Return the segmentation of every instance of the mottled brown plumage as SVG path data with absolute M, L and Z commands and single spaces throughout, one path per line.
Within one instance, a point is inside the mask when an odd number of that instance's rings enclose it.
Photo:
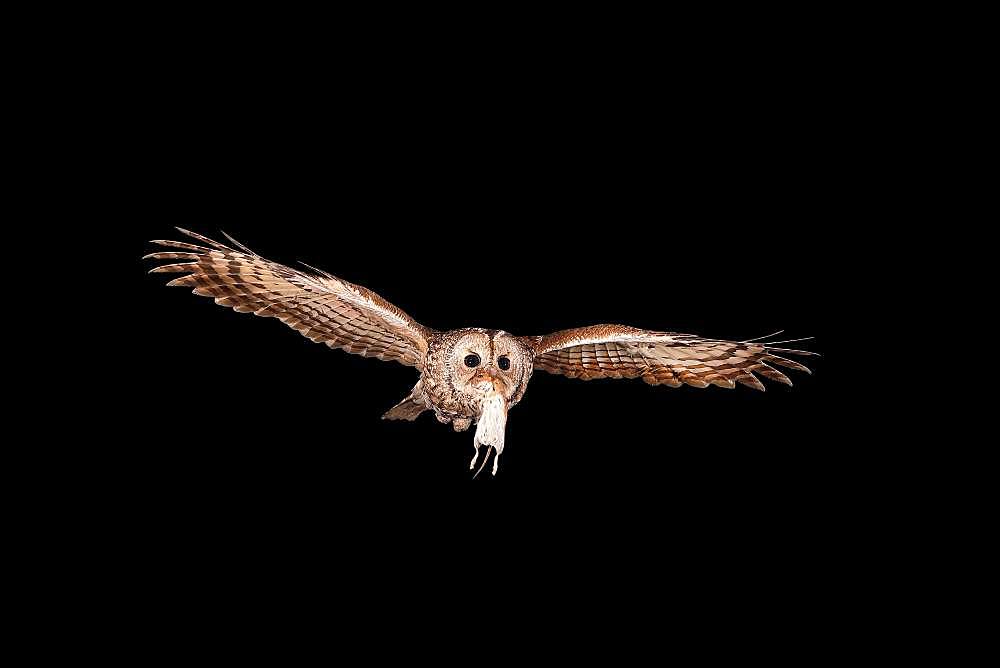
M 148 254 L 145 258 L 169 262 L 150 271 L 184 273 L 167 284 L 192 288 L 195 294 L 214 298 L 217 303 L 235 310 L 278 319 L 310 339 L 347 352 L 398 362 L 416 368 L 421 376 L 408 397 L 387 412 L 383 418 L 413 420 L 426 409 L 434 412 L 437 419 L 461 431 L 477 423 L 475 464 L 480 445 L 488 446 L 483 466 L 494 450 L 494 475 L 503 446 L 503 434 L 508 410 L 520 401 L 535 369 L 579 379 L 614 378 L 638 379 L 656 385 L 733 388 L 738 383 L 760 390 L 766 389 L 756 376 L 791 385 L 791 380 L 772 365 L 810 373 L 809 369 L 783 355 L 814 355 L 808 351 L 784 349 L 759 341 L 735 342 L 607 324 L 564 330 L 543 336 L 517 337 L 502 331 L 472 328 L 440 332 L 423 326 L 377 294 L 319 270 L 301 271 L 265 259 L 228 236 L 234 248 L 179 228 L 181 232 L 203 244 L 159 240 L 152 242 L 176 250 Z
M 214 298 L 217 304 L 260 316 L 277 318 L 311 340 L 364 356 L 395 360 L 410 366 L 421 366 L 425 352 L 428 331 L 399 309 L 369 290 L 321 272 L 306 273 L 266 260 L 234 241 L 237 250 L 183 229 L 179 230 L 206 245 L 200 246 L 182 242 L 158 240 L 151 242 L 164 246 L 183 249 L 188 252 L 161 252 L 149 254 L 145 258 L 160 260 L 183 260 L 154 268 L 150 273 L 175 272 L 186 274 L 171 281 L 167 285 L 192 287 L 195 294 Z
M 809 355 L 813 352 L 778 349 L 763 343 L 737 342 L 701 338 L 697 336 L 665 332 L 655 332 L 618 325 L 595 325 L 588 327 L 566 330 L 535 339 L 535 369 L 587 380 L 598 378 L 639 378 L 652 385 L 665 384 L 676 388 L 684 384 L 702 388 L 711 384 L 732 389 L 737 382 L 759 390 L 765 389 L 754 374 L 791 386 L 791 380 L 768 363 L 810 373 L 803 365 L 775 354 L 779 352 Z

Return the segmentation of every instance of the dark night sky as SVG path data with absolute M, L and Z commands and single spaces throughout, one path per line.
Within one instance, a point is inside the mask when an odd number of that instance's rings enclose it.
M 843 416 L 832 405 L 831 369 L 838 365 L 831 326 L 847 268 L 832 244 L 848 211 L 843 198 L 852 187 L 839 111 L 805 83 L 763 79 L 713 92 L 692 79 L 671 84 L 696 96 L 635 94 L 606 97 L 538 89 L 531 97 L 501 96 L 479 84 L 459 92 L 440 82 L 389 88 L 379 96 L 347 96 L 359 82 L 317 90 L 295 80 L 236 75 L 217 87 L 208 73 L 187 81 L 167 78 L 133 98 L 127 123 L 134 137 L 122 151 L 121 207 L 128 224 L 121 253 L 131 266 L 130 335 L 115 351 L 130 379 L 123 402 L 144 436 L 126 455 L 130 484 L 154 497 L 162 513 L 177 506 L 223 514 L 237 500 L 261 512 L 278 507 L 280 516 L 316 518 L 320 508 L 374 504 L 405 508 L 407 500 L 471 486 L 500 495 L 486 502 L 516 509 L 573 507 L 625 517 L 641 509 L 645 516 L 746 528 L 765 516 L 779 527 L 802 526 L 832 512 L 847 498 L 842 477 L 856 466 L 851 451 L 825 437 Z M 374 290 L 431 328 L 485 326 L 525 335 L 602 322 L 744 340 L 784 328 L 786 337 L 816 336 L 801 345 L 824 355 L 810 361 L 816 375 L 789 372 L 794 388 L 767 382 L 768 391 L 652 387 L 637 381 L 580 381 L 536 372 L 522 402 L 510 413 L 500 475 L 469 481 L 473 432 L 455 433 L 426 414 L 413 423 L 379 420 L 418 380 L 412 368 L 349 355 L 310 342 L 275 320 L 237 314 L 179 288 L 164 288 L 167 277 L 147 274 L 148 239 L 177 237 L 173 224 L 218 237 L 221 228 L 269 259 L 287 263 L 303 261 Z
M 72 416 L 49 411 L 46 419 L 70 432 L 58 443 L 35 445 L 45 480 L 23 506 L 51 497 L 54 513 L 35 530 L 58 539 L 38 588 L 64 574 L 93 588 L 65 617 L 99 619 L 111 646 L 137 635 L 97 613 L 110 605 L 137 628 L 162 633 L 147 652 L 214 635 L 226 646 L 257 647 L 283 619 L 322 640 L 324 655 L 344 654 L 355 625 L 373 624 L 379 633 L 364 655 L 395 645 L 413 656 L 430 643 L 436 656 L 456 637 L 468 637 L 489 654 L 531 634 L 549 635 L 560 602 L 569 607 L 567 631 L 552 636 L 560 651 L 609 644 L 615 662 L 644 635 L 658 657 L 676 655 L 674 638 L 689 636 L 699 656 L 723 646 L 743 653 L 762 643 L 770 654 L 827 630 L 811 650 L 826 653 L 851 635 L 883 632 L 887 590 L 862 576 L 911 583 L 876 555 L 912 502 L 890 484 L 906 478 L 895 459 L 908 440 L 885 442 L 860 416 L 881 410 L 902 382 L 877 368 L 886 350 L 847 356 L 843 344 L 875 337 L 853 294 L 863 286 L 889 311 L 908 278 L 875 288 L 861 280 L 859 258 L 896 204 L 867 202 L 893 174 L 885 157 L 898 119 L 877 104 L 912 55 L 890 48 L 891 64 L 874 69 L 852 35 L 835 28 L 826 42 L 818 34 L 837 17 L 749 9 L 760 25 L 718 8 L 697 21 L 621 13 L 622 26 L 580 25 L 576 10 L 543 25 L 522 11 L 477 21 L 429 13 L 438 30 L 426 30 L 393 8 L 369 22 L 235 12 L 211 20 L 208 9 L 108 17 L 109 37 L 79 29 L 87 44 L 56 59 L 55 69 L 75 85 L 37 76 L 37 89 L 59 93 L 49 115 L 74 145 L 49 155 L 40 143 L 34 157 L 80 179 L 73 191 L 54 190 L 50 201 L 74 207 L 69 223 L 88 233 L 108 230 L 121 272 L 112 278 L 100 262 L 79 262 L 83 315 L 62 343 L 91 370 L 73 376 Z M 538 371 L 509 418 L 499 475 L 471 477 L 473 430 L 458 434 L 426 412 L 415 423 L 380 420 L 418 381 L 415 369 L 331 350 L 272 320 L 232 312 L 148 272 L 151 239 L 182 238 L 175 225 L 219 239 L 222 229 L 264 256 L 287 265 L 302 261 L 373 290 L 432 329 L 485 326 L 524 336 L 604 322 L 739 341 L 781 330 L 823 356 L 806 360 L 814 375 L 788 371 L 793 388 L 765 380 L 766 390 L 654 386 L 627 380 L 579 381 Z M 398 633 L 416 620 L 437 625 L 419 644 Z M 458 630 L 437 608 L 458 612 L 480 628 Z M 448 581 L 459 581 L 461 601 L 441 596 Z M 38 602 L 62 613 L 61 603 L 39 588 Z M 629 636 L 607 634 L 620 614 Z M 95 238 L 72 252 L 104 250 Z M 42 297 L 62 309 L 64 291 Z M 484 43 L 487 23 L 499 34 Z

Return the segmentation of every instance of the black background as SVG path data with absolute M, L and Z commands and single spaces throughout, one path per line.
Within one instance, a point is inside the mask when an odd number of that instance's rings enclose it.
M 437 651 L 455 636 L 480 637 L 430 610 L 438 604 L 479 626 L 487 650 L 548 632 L 560 603 L 575 630 L 555 642 L 589 651 L 606 643 L 614 656 L 647 637 L 656 651 L 672 651 L 671 637 L 694 635 L 696 647 L 788 646 L 790 640 L 828 634 L 821 648 L 838 645 L 842 624 L 822 625 L 817 614 L 854 620 L 868 608 L 866 572 L 881 580 L 878 545 L 892 540 L 908 501 L 887 484 L 904 476 L 859 415 L 892 394 L 892 383 L 875 383 L 877 351 L 847 359 L 844 343 L 870 336 L 856 305 L 859 259 L 886 212 L 865 201 L 884 171 L 872 155 L 873 78 L 852 76 L 841 38 L 810 51 L 808 30 L 731 42 L 710 22 L 685 41 L 686 25 L 641 38 L 556 30 L 567 40 L 515 33 L 485 45 L 468 29 L 446 39 L 395 40 L 376 29 L 349 41 L 350 25 L 244 29 L 234 17 L 199 30 L 201 18 L 183 17 L 184 28 L 153 34 L 159 19 L 88 48 L 107 51 L 102 63 L 66 60 L 82 83 L 63 99 L 70 157 L 58 162 L 82 187 L 51 196 L 74 207 L 70 223 L 92 236 L 76 252 L 85 336 L 63 331 L 63 346 L 90 367 L 73 379 L 73 414 L 49 412 L 44 419 L 69 435 L 40 453 L 56 511 L 38 530 L 61 539 L 54 567 L 76 569 L 93 590 L 82 605 L 108 600 L 104 584 L 119 584 L 121 609 L 137 628 L 151 627 L 145 609 L 230 643 L 217 629 L 227 620 L 257 622 L 265 637 L 286 617 L 307 636 L 395 621 L 432 623 Z M 300 260 L 372 289 L 432 329 L 479 326 L 532 335 L 603 322 L 741 341 L 780 330 L 823 356 L 806 360 L 814 375 L 788 371 L 794 388 L 764 380 L 767 390 L 648 386 L 638 380 L 580 381 L 538 372 L 509 418 L 499 473 L 472 478 L 473 430 L 458 434 L 426 413 L 412 423 L 380 420 L 417 382 L 413 368 L 329 350 L 274 320 L 239 314 L 165 283 L 175 275 L 149 274 L 151 239 L 184 239 L 174 225 L 220 239 L 222 229 L 269 259 L 292 265 Z M 113 238 L 116 277 L 81 257 Z M 618 617 L 629 639 L 622 643 L 608 631 Z M 864 384 L 877 386 L 878 402 L 857 393 Z M 507 598 L 517 606 L 513 615 L 493 605 Z M 68 475 L 48 475 L 58 459 Z
M 504 8 L 488 18 L 374 7 L 375 16 L 253 14 L 249 7 L 215 16 L 206 8 L 133 12 L 61 9 L 37 24 L 62 50 L 41 39 L 16 54 L 15 67 L 34 92 L 24 98 L 45 128 L 11 127 L 32 146 L 33 163 L 65 177 L 65 184 L 43 179 L 34 219 L 48 239 L 29 254 L 58 285 L 32 299 L 60 316 L 58 349 L 84 366 L 65 383 L 37 373 L 58 406 L 42 395 L 28 451 L 43 462 L 12 514 L 34 530 L 21 542 L 47 571 L 28 580 L 34 604 L 63 615 L 88 641 L 158 651 L 217 642 L 230 652 L 277 642 L 283 658 L 315 636 L 329 655 L 362 643 L 365 651 L 441 651 L 468 637 L 481 657 L 529 639 L 616 660 L 632 647 L 658 653 L 767 650 L 768 654 L 851 652 L 850 639 L 889 636 L 894 603 L 926 597 L 925 546 L 892 551 L 907 520 L 924 528 L 926 517 L 898 481 L 944 494 L 934 477 L 905 470 L 912 443 L 884 413 L 904 378 L 883 368 L 898 353 L 879 343 L 856 295 L 863 287 L 885 312 L 914 290 L 906 273 L 879 284 L 860 279 L 862 260 L 887 220 L 901 239 L 920 233 L 899 209 L 900 201 L 922 202 L 921 193 L 892 191 L 898 161 L 927 154 L 926 126 L 915 109 L 937 94 L 924 75 L 948 65 L 912 65 L 913 51 L 890 43 L 895 34 L 941 48 L 931 32 L 861 13 L 709 8 L 702 17 L 570 12 L 548 18 Z M 272 320 L 233 312 L 148 274 L 150 239 L 181 238 L 175 224 L 217 238 L 223 229 L 268 258 L 289 264 L 300 260 L 372 289 L 431 328 L 481 326 L 534 335 L 603 321 L 740 340 L 783 330 L 823 356 L 807 360 L 815 375 L 789 372 L 794 388 L 766 381 L 767 391 L 654 387 L 635 380 L 584 382 L 538 372 L 509 420 L 499 475 L 471 479 L 472 431 L 457 434 L 425 413 L 414 423 L 379 420 L 418 380 L 414 369 L 329 350 Z M 902 81 L 918 81 L 915 104 L 887 105 Z M 86 234 L 86 243 L 69 245 L 53 221 Z M 75 610 L 40 589 L 47 584 L 72 597 Z M 74 254 L 64 266 L 47 259 L 53 247 Z M 62 318 L 67 300 L 80 302 L 81 319 Z M 47 355 L 20 359 L 12 347 L 10 362 L 43 365 Z M 117 273 L 95 259 L 111 247 Z M 48 59 L 51 72 L 37 77 L 29 65 Z M 879 432 L 865 421 L 865 410 L 881 415 Z M 31 286 L 38 267 L 10 283 Z M 294 642 L 281 638 L 282 621 L 295 629 Z M 76 40 L 53 38 L 58 21 Z M 29 515 L 35 505 L 52 509 L 39 521 Z
M 137 319 L 134 368 L 144 376 L 134 402 L 156 429 L 164 465 L 186 470 L 194 481 L 303 490 L 361 486 L 370 490 L 468 485 L 472 433 L 456 434 L 426 414 L 415 423 L 380 421 L 380 415 L 404 396 L 418 377 L 409 367 L 356 357 L 309 342 L 278 322 L 232 312 L 165 284 L 170 276 L 144 276 L 148 238 L 180 238 L 175 224 L 218 238 L 221 228 L 265 256 L 291 265 L 300 260 L 374 290 L 432 328 L 483 326 L 529 335 L 604 321 L 739 340 L 785 328 L 787 337 L 817 336 L 802 346 L 827 353 L 826 321 L 836 280 L 825 246 L 837 215 L 836 194 L 825 175 L 827 142 L 813 117 L 688 109 L 659 120 L 660 105 L 596 121 L 605 106 L 510 117 L 503 108 L 480 114 L 420 113 L 417 102 L 405 99 L 406 113 L 360 109 L 328 121 L 314 109 L 294 123 L 283 113 L 280 131 L 265 126 L 275 103 L 247 111 L 253 102 L 192 94 L 181 100 L 203 112 L 157 116 L 171 121 L 140 143 L 149 160 L 133 194 L 139 223 L 132 230 Z M 819 438 L 830 425 L 825 358 L 810 361 L 816 376 L 791 372 L 794 388 L 767 383 L 768 391 L 651 387 L 637 381 L 576 381 L 537 372 L 523 401 L 511 414 L 500 475 L 470 484 L 603 495 L 644 491 L 687 503 L 811 495 L 838 457 Z
M 283 472 L 293 479 L 302 471 L 335 484 L 395 485 L 408 480 L 418 487 L 467 482 L 472 432 L 457 434 L 425 413 L 415 423 L 382 421 L 380 415 L 406 395 L 418 377 L 412 368 L 350 355 L 312 343 L 275 320 L 231 312 L 182 288 L 164 288 L 171 275 L 143 275 L 139 255 L 156 249 L 142 238 L 184 238 L 168 224 L 174 221 L 221 239 L 220 227 L 264 256 L 293 265 L 299 259 L 371 288 L 434 329 L 481 325 L 520 334 L 543 333 L 590 323 L 609 322 L 739 340 L 785 328 L 788 336 L 820 335 L 817 340 L 795 345 L 823 352 L 824 267 L 808 253 L 786 254 L 763 239 L 755 251 L 752 231 L 700 212 L 654 214 L 648 195 L 629 201 L 620 180 L 562 187 L 566 213 L 531 213 L 532 198 L 513 192 L 489 211 L 478 213 L 468 191 L 458 204 L 433 205 L 425 193 L 404 197 L 407 207 L 363 206 L 375 193 L 348 193 L 350 220 L 269 222 L 281 216 L 289 184 L 241 183 L 215 182 L 245 212 L 228 221 L 192 213 L 182 222 L 172 215 L 135 236 L 141 338 L 135 363 L 146 374 L 141 404 L 159 424 L 170 457 L 179 456 L 172 438 L 193 435 L 181 447 L 220 476 Z M 588 481 L 597 488 L 629 487 L 632 481 L 666 489 L 692 485 L 692 476 L 707 486 L 768 490 L 769 484 L 800 485 L 830 457 L 816 438 L 830 424 L 823 384 L 825 358 L 810 358 L 815 376 L 791 372 L 794 388 L 767 383 L 767 391 L 652 387 L 636 381 L 580 381 L 536 372 L 523 401 L 511 412 L 500 477 L 473 484 L 535 487 Z M 776 226 L 771 231 L 780 237 L 791 234 Z
M 581 529 L 602 544 L 624 536 L 686 544 L 690 559 L 717 559 L 764 544 L 793 543 L 797 554 L 831 550 L 826 537 L 844 527 L 864 479 L 864 458 L 852 444 L 830 436 L 844 424 L 832 383 L 839 365 L 833 323 L 852 265 L 838 244 L 845 219 L 855 213 L 856 106 L 831 86 L 836 67 L 823 59 L 795 62 L 764 50 L 751 60 L 704 57 L 685 66 L 658 67 L 638 54 L 626 68 L 583 56 L 569 68 L 519 62 L 519 78 L 500 57 L 474 67 L 435 52 L 413 62 L 369 53 L 361 63 L 328 55 L 325 69 L 306 43 L 279 58 L 220 50 L 181 57 L 176 50 L 142 61 L 141 76 L 122 80 L 122 103 L 108 119 L 122 143 L 114 152 L 116 210 L 126 222 L 119 237 L 128 279 L 128 336 L 116 341 L 114 357 L 126 377 L 118 405 L 136 434 L 112 464 L 143 521 L 201 541 L 261 533 L 320 541 L 349 528 L 406 527 L 412 531 L 441 520 L 461 535 L 532 529 L 534 537 Z M 412 368 L 351 355 L 309 342 L 276 320 L 235 313 L 183 289 L 163 287 L 170 275 L 147 275 L 151 239 L 183 239 L 174 224 L 220 239 L 222 229 L 268 258 L 288 264 L 303 261 L 375 291 L 433 329 L 480 325 L 526 335 L 603 322 L 739 340 L 783 329 L 786 337 L 815 336 L 800 345 L 824 355 L 809 360 L 814 376 L 789 371 L 794 388 L 765 381 L 768 391 L 652 387 L 637 381 L 580 381 L 536 372 L 522 401 L 510 414 L 499 474 L 471 479 L 472 431 L 457 434 L 425 412 L 415 423 L 379 420 L 418 380 Z

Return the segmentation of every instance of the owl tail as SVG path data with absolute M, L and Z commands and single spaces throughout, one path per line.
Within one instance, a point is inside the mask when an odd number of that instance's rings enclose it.
M 385 413 L 382 417 L 382 419 L 414 421 L 423 411 L 428 410 L 425 401 L 420 383 L 418 382 L 409 396 Z

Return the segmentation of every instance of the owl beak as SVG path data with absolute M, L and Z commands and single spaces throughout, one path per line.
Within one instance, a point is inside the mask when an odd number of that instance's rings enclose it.
M 478 385 L 483 383 L 487 383 L 491 384 L 494 390 L 501 393 L 504 391 L 504 382 L 502 378 L 497 375 L 496 371 L 491 368 L 481 368 L 475 372 L 470 381 L 472 385 Z

